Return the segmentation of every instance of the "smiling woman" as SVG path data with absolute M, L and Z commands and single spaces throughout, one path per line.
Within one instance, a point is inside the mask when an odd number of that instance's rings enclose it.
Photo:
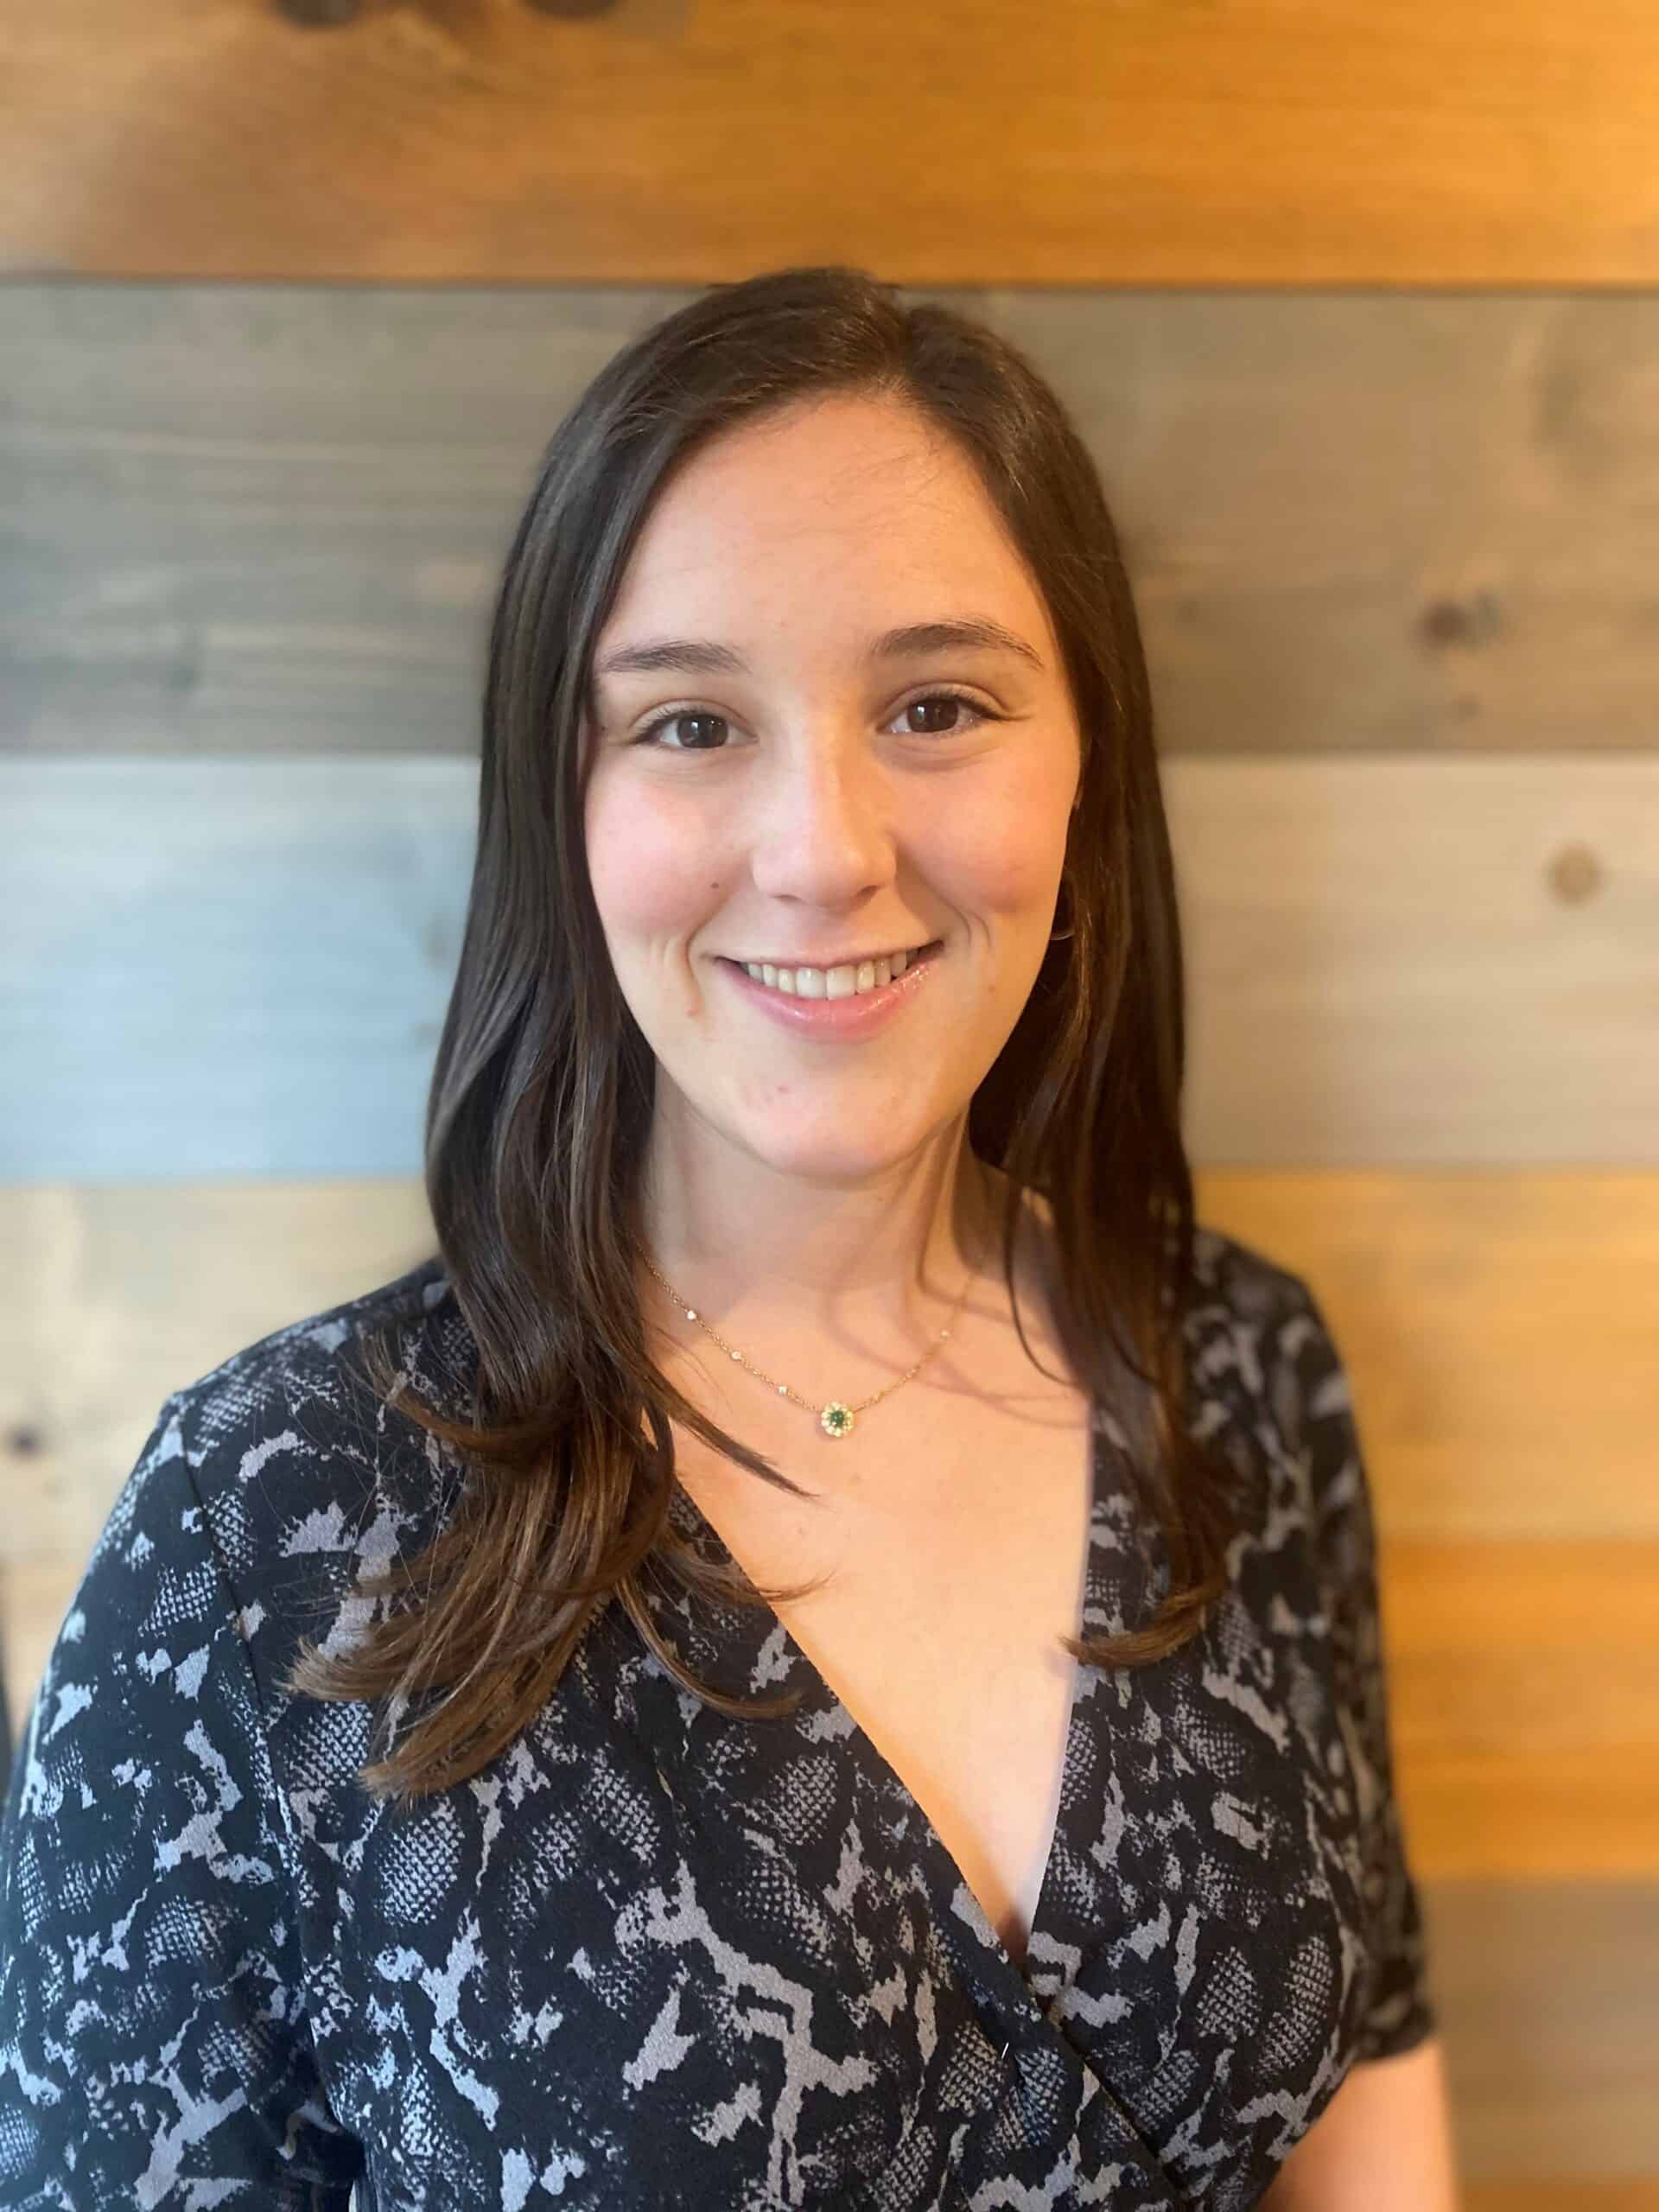
M 478 848 L 466 936 L 429 1101 L 427 1185 L 441 1249 L 410 1274 L 253 1344 L 168 1400 L 101 1539 L 41 1687 L 6 1817 L 0 1933 L 0 2199 L 115 2206 L 206 2187 L 319 2209 L 527 2202 L 538 2188 L 567 2207 L 1245 2207 L 1316 2176 L 1323 2205 L 1428 2206 L 1446 2177 L 1423 1932 L 1393 1789 L 1369 1493 L 1340 1357 L 1309 1289 L 1266 1257 L 1197 1224 L 1179 1121 L 1185 1039 L 1179 924 L 1137 620 L 1097 474 L 1057 396 L 988 327 L 845 269 L 804 269 L 717 289 L 645 332 L 603 370 L 554 435 L 501 578 L 486 686 Z M 1361 2126 L 1408 2052 L 1416 2128 Z

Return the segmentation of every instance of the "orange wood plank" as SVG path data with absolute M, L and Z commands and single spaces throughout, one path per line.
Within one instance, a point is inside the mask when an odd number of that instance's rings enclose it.
M 853 258 L 914 284 L 1649 284 L 1659 269 L 1659 50 L 1649 0 L 1478 0 L 1363 10 L 1343 0 L 1052 1 L 1038 19 L 1009 0 L 930 10 L 838 0 L 781 10 L 753 0 L 631 0 L 591 18 L 564 21 L 518 0 L 416 8 L 367 0 L 337 29 L 303 25 L 272 0 L 58 0 L 8 12 L 0 52 L 0 265 L 15 272 L 445 282 L 704 283 L 779 262 Z

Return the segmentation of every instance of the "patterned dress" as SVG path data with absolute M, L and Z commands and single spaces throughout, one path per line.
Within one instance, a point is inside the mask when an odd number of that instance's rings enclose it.
M 485 1771 L 406 1813 L 377 1806 L 354 1779 L 371 1751 L 371 1708 L 286 1697 L 279 1682 L 302 1634 L 343 1647 L 368 1618 L 357 1579 L 426 1542 L 456 1502 L 461 1467 L 342 1374 L 355 1323 L 394 1320 L 414 1386 L 444 1402 L 477 1353 L 439 1261 L 264 1338 L 168 1398 L 107 1519 L 20 1736 L 0 1837 L 0 2208 L 309 2208 L 315 2212 L 622 2208 L 893 2212 L 1253 2205 L 1356 2062 L 1406 2050 L 1433 2031 L 1422 1926 L 1394 1798 L 1368 1485 L 1339 1355 L 1305 1284 L 1234 1240 L 1201 1228 L 1191 1387 L 1201 1433 L 1262 1475 L 1260 1517 L 1234 1541 L 1228 1593 L 1201 1636 L 1150 1668 L 1076 1670 L 1058 1823 L 1023 1967 L 1006 1950 L 926 1815 L 774 1616 L 659 1592 L 663 1625 L 696 1669 L 732 1690 L 805 1689 L 793 1716 L 727 1718 L 676 1685 L 617 1606 L 597 1616 L 552 1700 Z M 1146 1617 L 1167 1580 L 1159 1541 L 1129 1503 L 1122 1431 L 1097 1402 L 1085 1628 L 1117 1629 Z M 714 1557 L 728 1554 L 683 1491 L 674 1510 Z

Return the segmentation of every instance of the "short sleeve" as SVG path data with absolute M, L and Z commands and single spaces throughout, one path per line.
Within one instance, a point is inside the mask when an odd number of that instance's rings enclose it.
M 1321 1308 L 1306 1285 L 1300 1285 L 1300 1309 L 1292 1329 L 1296 1413 L 1307 1452 L 1314 1510 L 1314 1549 L 1325 1592 L 1340 1719 L 1356 1792 L 1372 1981 L 1354 2057 L 1366 2060 L 1404 2052 L 1436 2031 L 1438 2022 L 1428 1980 L 1426 1930 L 1395 1793 L 1372 1500 L 1347 1374 Z
M 254 2207 L 346 2212 L 363 2151 L 330 2113 L 307 2033 L 298 1929 L 263 1713 L 237 1606 L 209 1531 L 187 1452 L 188 1393 L 166 1402 L 110 1513 L 53 1648 L 16 1749 L 0 1833 L 0 2208 Z

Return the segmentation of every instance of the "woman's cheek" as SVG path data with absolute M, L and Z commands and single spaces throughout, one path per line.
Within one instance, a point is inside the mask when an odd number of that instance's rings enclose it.
M 594 898 L 608 933 L 653 938 L 691 933 L 718 910 L 725 895 L 725 871 L 708 837 L 680 810 L 672 814 L 635 794 L 614 793 L 590 798 L 587 819 L 588 857 Z

